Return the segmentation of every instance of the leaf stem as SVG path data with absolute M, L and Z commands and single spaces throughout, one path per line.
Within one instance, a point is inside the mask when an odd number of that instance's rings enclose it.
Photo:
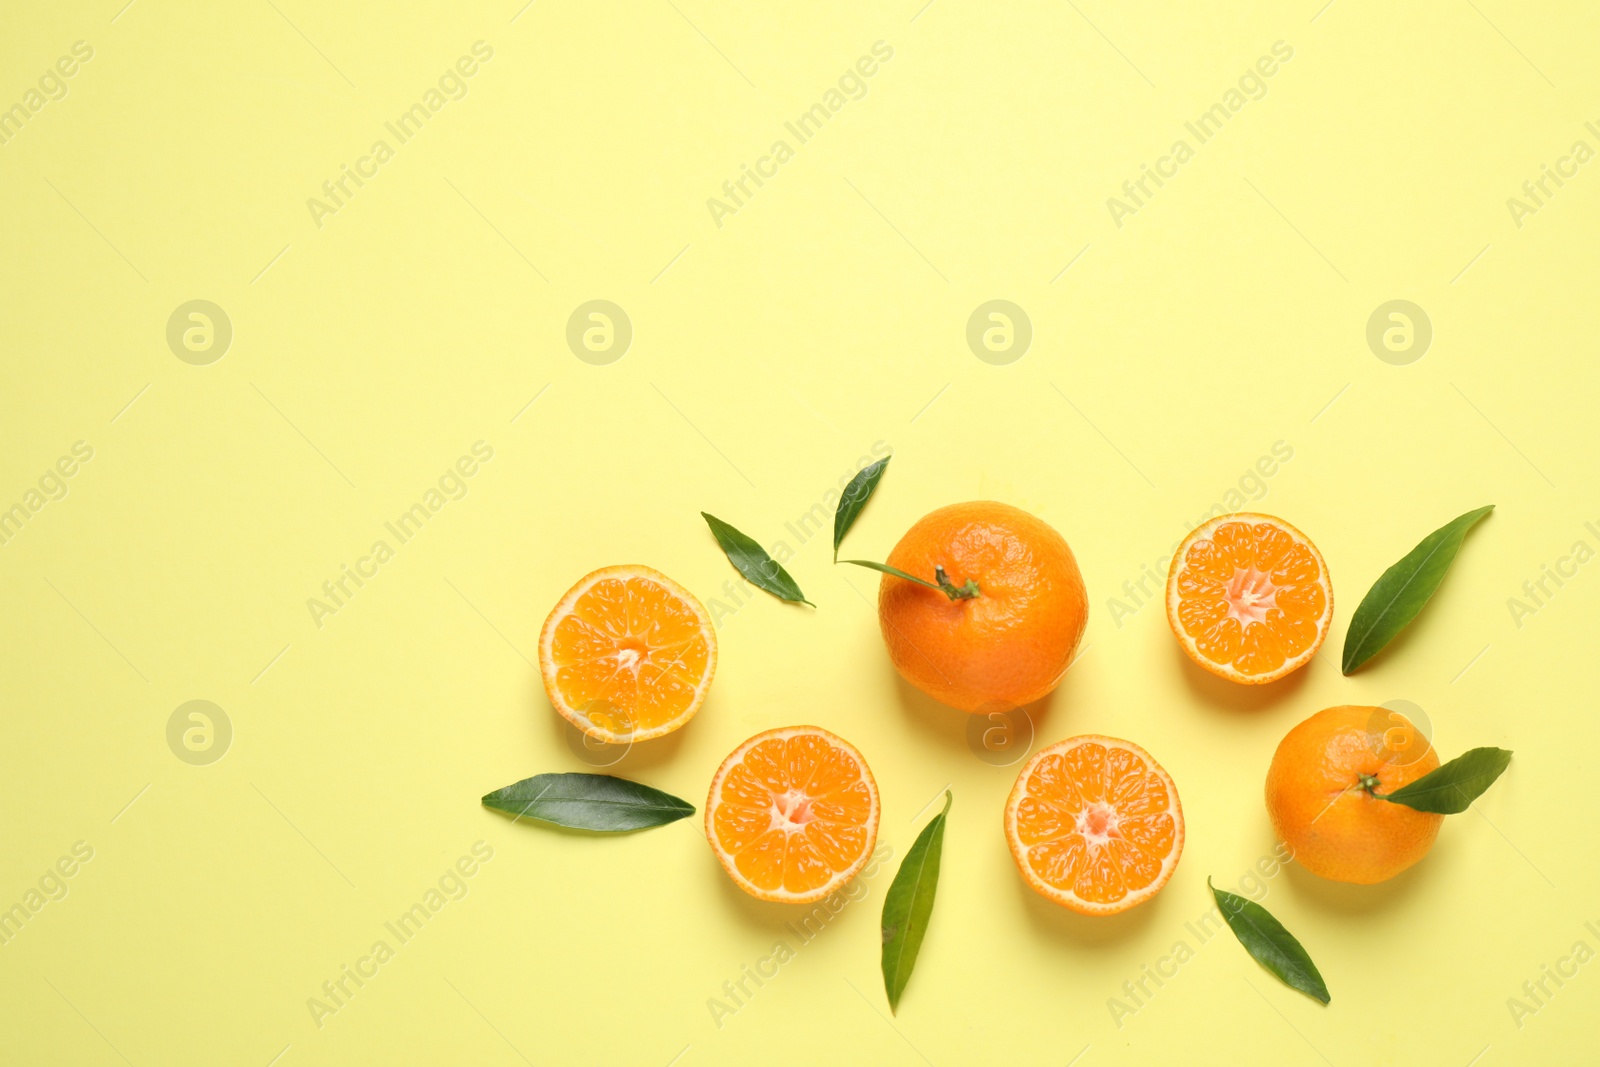
M 980 595 L 980 590 L 976 582 L 970 578 L 962 587 L 955 586 L 949 579 L 941 564 L 936 566 L 936 582 L 932 582 L 887 565 L 865 560 L 843 560 L 843 562 L 865 567 L 913 582 L 944 593 L 952 600 L 974 598 Z

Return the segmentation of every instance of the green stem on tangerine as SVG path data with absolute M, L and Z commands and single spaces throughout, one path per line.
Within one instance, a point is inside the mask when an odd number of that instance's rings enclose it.
M 957 587 L 949 579 L 942 565 L 936 565 L 935 574 L 937 582 L 931 582 L 888 565 L 866 560 L 845 560 L 837 561 L 865 567 L 944 592 L 951 600 L 974 598 L 980 595 L 980 588 L 974 580 L 968 579 L 963 586 Z
M 1368 774 L 1362 774 L 1358 776 L 1358 784 L 1376 798 L 1383 798 L 1374 791 L 1380 783 L 1376 776 Z
M 964 586 L 958 588 L 951 583 L 942 565 L 936 565 L 935 576 L 938 587 L 952 600 L 978 597 L 980 591 L 978 586 L 974 580 L 969 578 Z

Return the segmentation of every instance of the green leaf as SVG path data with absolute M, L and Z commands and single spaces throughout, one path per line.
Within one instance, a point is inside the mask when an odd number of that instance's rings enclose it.
M 881 919 L 882 947 L 882 969 L 887 996 L 893 1013 L 912 973 L 934 907 L 946 819 L 954 798 L 947 790 L 943 810 L 923 828 L 905 857 L 887 893 Z
M 1208 878 L 1208 885 L 1224 918 L 1240 942 L 1255 960 L 1287 985 L 1325 1004 L 1329 1003 L 1331 998 L 1323 979 L 1303 946 L 1263 907 L 1243 897 L 1214 888 Z
M 487 807 L 515 815 L 563 827 L 609 833 L 624 833 L 669 823 L 695 814 L 695 808 L 685 801 L 654 788 L 616 776 L 586 773 L 547 773 L 533 776 L 483 796 L 482 803 Z
M 1372 794 L 1377 798 L 1405 805 L 1424 812 L 1450 814 L 1464 812 L 1505 771 L 1512 757 L 1512 751 L 1491 747 L 1480 747 L 1468 751 L 1427 774 L 1390 794 Z
M 1460 548 L 1469 529 L 1495 508 L 1491 505 L 1463 514 L 1427 536 L 1401 560 L 1386 570 L 1365 596 L 1353 615 L 1347 632 L 1342 659 L 1342 674 L 1349 675 L 1379 652 L 1414 619 L 1438 588 Z
M 816 607 L 804 595 L 794 580 L 756 541 L 732 526 L 703 511 L 703 517 L 729 560 L 742 575 L 753 584 L 784 601 L 803 603 Z
M 834 523 L 833 547 L 835 563 L 843 539 L 856 520 L 875 490 L 892 456 L 886 457 L 860 470 L 849 482 L 837 506 Z

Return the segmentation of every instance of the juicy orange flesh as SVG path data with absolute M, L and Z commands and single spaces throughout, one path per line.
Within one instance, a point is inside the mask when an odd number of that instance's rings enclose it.
M 1155 883 L 1175 845 L 1177 830 L 1169 787 L 1140 756 L 1128 750 L 1087 743 L 1044 757 L 1029 775 L 1016 818 L 1018 834 L 1031 870 L 1046 884 L 1094 904 L 1112 904 Z
M 801 893 L 819 888 L 861 858 L 867 846 L 867 823 L 873 801 L 857 760 L 822 737 L 804 734 L 785 738 L 771 738 L 754 745 L 723 779 L 713 820 L 717 846 L 731 856 L 735 867 L 745 879 L 762 890 Z
M 1313 646 L 1327 602 L 1320 565 L 1310 550 L 1285 531 L 1269 523 L 1226 522 L 1218 526 L 1207 539 L 1197 540 L 1189 549 L 1178 577 L 1179 622 L 1202 656 L 1250 675 L 1271 673 Z
M 698 614 L 670 590 L 649 578 L 604 578 L 579 595 L 570 612 L 555 626 L 552 644 L 557 688 L 570 708 L 583 713 L 597 726 L 621 734 L 658 727 L 675 719 L 690 707 L 708 666 L 710 651 Z

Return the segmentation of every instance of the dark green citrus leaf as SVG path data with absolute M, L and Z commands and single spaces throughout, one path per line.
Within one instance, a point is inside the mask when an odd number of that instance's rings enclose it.
M 1427 536 L 1399 561 L 1384 572 L 1363 599 L 1352 617 L 1347 633 L 1342 656 L 1342 674 L 1349 675 L 1378 653 L 1414 619 L 1438 588 L 1461 547 L 1469 529 L 1495 508 L 1491 505 L 1463 514 Z
M 695 808 L 686 801 L 651 787 L 616 776 L 587 773 L 551 773 L 536 775 L 483 796 L 483 805 L 517 816 L 568 828 L 610 833 L 623 833 L 666 824 L 695 814 Z
M 784 601 L 803 603 L 816 607 L 804 595 L 792 577 L 752 538 L 712 515 L 702 512 L 702 515 L 725 554 L 738 571 L 753 584 Z
M 1325 1004 L 1329 1003 L 1331 998 L 1323 979 L 1303 946 L 1266 909 L 1242 896 L 1216 889 L 1208 879 L 1208 885 L 1224 918 L 1240 942 L 1257 962 L 1287 985 Z
M 1377 798 L 1405 805 L 1424 812 L 1447 814 L 1464 812 L 1506 770 L 1513 752 L 1493 747 L 1480 747 L 1468 751 L 1420 778 L 1389 794 L 1372 794 Z
M 886 457 L 860 470 L 849 482 L 837 506 L 834 523 L 833 546 L 835 563 L 839 548 L 846 534 L 856 520 L 875 490 L 892 455 Z
M 933 911 L 939 874 L 945 824 L 954 797 L 947 791 L 943 810 L 928 823 L 915 840 L 902 863 L 887 893 L 881 919 L 882 949 L 882 969 L 887 996 L 893 1013 L 911 975 Z

